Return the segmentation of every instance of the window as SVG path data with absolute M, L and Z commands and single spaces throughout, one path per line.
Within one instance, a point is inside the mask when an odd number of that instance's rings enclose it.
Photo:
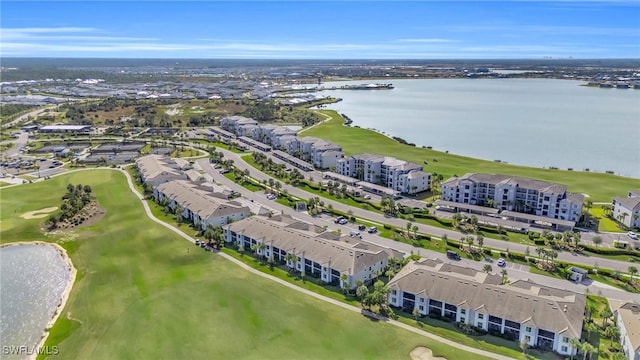
M 567 352 L 567 350 L 568 350 L 566 346 L 562 346 L 561 348 L 561 352 Z
M 483 323 L 480 321 L 478 321 L 477 326 L 478 328 L 482 328 L 483 327 Z
M 424 306 L 420 305 L 422 306 L 419 306 L 419 310 L 422 311 L 424 311 Z
M 460 322 L 465 323 L 466 322 L 466 318 L 465 317 L 461 317 L 460 320 Z
M 478 319 L 482 320 L 483 318 L 484 320 L 484 314 L 480 314 L 482 313 L 478 314 Z
M 460 313 L 463 315 L 467 314 L 466 313 L 466 309 L 460 309 Z
M 532 328 L 530 327 L 526 327 L 526 332 L 531 332 Z
M 563 337 L 563 341 L 561 342 L 566 343 L 570 342 L 569 341 L 569 338 L 565 337 Z

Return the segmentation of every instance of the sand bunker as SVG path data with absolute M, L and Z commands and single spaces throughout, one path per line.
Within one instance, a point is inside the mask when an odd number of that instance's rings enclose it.
M 410 352 L 411 359 L 414 360 L 446 360 L 446 358 L 442 357 L 434 357 L 431 349 L 426 347 L 416 347 L 415 349 Z
M 27 212 L 21 215 L 20 216 L 25 219 L 32 219 L 43 218 L 50 214 L 52 212 L 58 209 L 58 207 L 48 207 L 50 208 L 46 208 L 40 209 L 35 211 Z

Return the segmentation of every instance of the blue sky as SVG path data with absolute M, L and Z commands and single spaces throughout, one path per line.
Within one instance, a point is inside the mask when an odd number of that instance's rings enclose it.
M 640 1 L 571 1 L 449 2 L 427 1 L 402 2 L 366 1 L 317 2 L 305 1 L 267 2 L 227 2 L 205 1 L 188 2 L 146 1 L 130 2 L 98 1 L 76 2 L 67 1 L 43 2 L 2 0 L 0 4 L 0 54 L 4 56 L 65 57 L 186 58 L 376 59 L 430 59 L 463 58 L 479 59 L 522 58 L 640 58 Z

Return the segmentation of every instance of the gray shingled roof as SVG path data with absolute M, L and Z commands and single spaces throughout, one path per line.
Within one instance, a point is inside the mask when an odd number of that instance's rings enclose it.
M 340 241 L 326 239 L 321 236 L 314 236 L 308 231 L 301 231 L 299 221 L 285 222 L 278 218 L 270 219 L 257 216 L 253 216 L 230 224 L 224 227 L 234 232 L 242 234 L 265 244 L 274 246 L 288 252 L 293 252 L 298 255 L 324 265 L 331 263 L 330 267 L 341 272 L 352 275 L 361 271 L 368 267 L 389 257 L 389 253 L 384 248 L 368 243 L 366 249 L 357 247 L 358 243 L 348 243 Z
M 614 200 L 615 202 L 620 204 L 624 206 L 624 207 L 632 210 L 640 207 L 640 197 L 626 197 L 628 198 L 620 197 L 615 197 Z
M 528 178 L 516 177 L 507 175 L 495 174 L 472 173 L 468 173 L 459 178 L 459 180 L 468 179 L 475 182 L 479 182 L 497 185 L 500 184 L 507 184 L 523 188 L 536 190 L 549 193 L 560 194 L 566 192 L 566 186 L 564 185 Z
M 158 185 L 157 190 L 174 201 L 184 208 L 189 210 L 203 219 L 207 219 L 226 216 L 241 212 L 250 213 L 249 207 L 244 207 L 237 203 L 228 202 L 198 188 L 198 185 L 184 180 L 175 180 Z
M 579 338 L 581 334 L 586 298 L 583 294 L 548 287 L 528 281 L 517 281 L 510 285 L 500 285 L 502 276 L 483 273 L 475 270 L 445 263 L 430 261 L 410 263 L 389 282 L 390 289 L 396 289 L 463 307 L 469 308 L 479 312 L 496 316 L 558 333 L 562 333 L 566 336 Z

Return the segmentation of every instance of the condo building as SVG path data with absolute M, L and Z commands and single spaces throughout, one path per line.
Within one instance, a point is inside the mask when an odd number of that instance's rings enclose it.
M 584 195 L 569 193 L 565 185 L 558 184 L 527 178 L 523 178 L 504 175 L 472 173 L 468 173 L 461 177 L 452 177 L 441 184 L 441 199 L 447 201 L 498 208 L 498 209 L 531 214 L 544 217 L 577 222 L 581 218 Z
M 431 174 L 423 172 L 420 165 L 391 157 L 372 154 L 358 154 L 338 160 L 336 166 L 336 173 L 355 178 L 368 182 L 382 185 L 402 193 L 413 194 L 430 189 L 431 179 Z
M 369 285 L 376 279 L 376 271 L 386 269 L 389 257 L 402 258 L 404 254 L 392 249 L 386 248 L 355 238 L 349 238 L 349 242 L 342 241 L 342 236 L 327 231 L 322 227 L 303 222 L 284 215 L 269 217 L 255 216 L 223 226 L 226 243 L 234 243 L 250 252 L 252 245 L 264 245 L 257 249 L 257 254 L 266 258 L 272 257 L 275 262 L 284 264 L 292 270 L 321 279 L 325 283 L 334 284 L 346 289 L 352 289 L 356 287 L 356 282 L 360 280 Z
M 191 182 L 183 180 L 175 180 L 160 184 L 154 190 L 154 197 L 158 200 L 165 198 L 169 200 L 168 206 L 174 210 L 178 205 L 183 209 L 182 214 L 183 218 L 187 219 L 204 230 L 209 225 L 214 227 L 223 225 L 249 217 L 251 214 L 249 207 L 243 206 L 237 202 L 228 200 L 218 197 L 207 188 Z
M 614 314 L 615 324 L 618 328 L 620 334 L 619 338 L 625 358 L 628 360 L 640 360 L 640 304 L 633 302 L 621 302 L 616 300 L 610 299 L 610 303 L 611 309 Z
M 613 198 L 612 205 L 612 212 L 613 218 L 619 221 L 626 226 L 630 228 L 640 228 L 640 190 L 628 191 L 627 197 L 619 197 Z
M 178 180 L 186 180 L 187 176 L 183 173 L 179 164 L 168 156 L 153 154 L 138 158 L 135 163 L 141 175 L 143 181 L 153 186 L 155 186 L 169 181 Z
M 421 316 L 431 315 L 470 325 L 492 333 L 504 334 L 513 341 L 526 342 L 529 346 L 557 352 L 564 355 L 574 355 L 577 350 L 570 345 L 569 339 L 581 337 L 586 299 L 585 295 L 564 290 L 552 288 L 529 281 L 518 280 L 508 285 L 502 285 L 502 276 L 495 274 L 490 274 L 436 260 L 425 259 L 418 262 L 411 262 L 394 277 L 388 284 L 390 290 L 388 300 L 390 305 L 412 313 L 415 308 Z

